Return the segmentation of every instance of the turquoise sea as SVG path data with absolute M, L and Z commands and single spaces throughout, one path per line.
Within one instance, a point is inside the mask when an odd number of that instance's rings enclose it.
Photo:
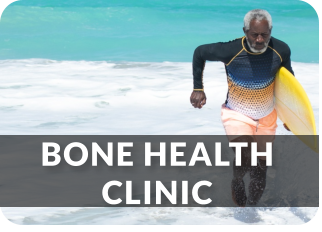
M 309 63 L 318 63 L 318 16 L 314 9 L 307 3 L 296 0 L 279 0 L 261 1 L 249 0 L 245 1 L 233 0 L 178 0 L 174 1 L 166 0 L 110 0 L 106 1 L 98 0 L 22 0 L 13 3 L 6 8 L 1 18 L 0 25 L 0 60 L 9 59 L 19 59 L 40 58 L 58 60 L 125 61 L 154 62 L 170 61 L 177 62 L 191 62 L 194 49 L 199 45 L 221 41 L 228 41 L 242 36 L 243 18 L 246 12 L 255 8 L 267 9 L 273 17 L 273 27 L 272 36 L 284 41 L 291 47 L 293 61 Z
M 194 49 L 202 44 L 231 40 L 243 36 L 243 17 L 250 9 L 261 8 L 268 10 L 273 18 L 273 36 L 289 44 L 292 52 L 292 66 L 297 78 L 307 93 L 312 105 L 319 132 L 319 58 L 318 17 L 314 9 L 307 3 L 296 0 L 243 1 L 239 0 L 71 0 L 20 0 L 9 5 L 2 14 L 0 22 L 0 126 L 2 135 L 224 135 L 225 131 L 220 118 L 222 105 L 227 95 L 227 79 L 224 65 L 220 62 L 207 63 L 204 73 L 204 83 L 207 96 L 207 103 L 202 110 L 193 109 L 189 100 L 193 86 L 191 64 Z M 46 208 L 28 207 L 0 208 L 8 220 L 16 224 L 105 225 L 201 225 L 227 224 L 234 225 L 256 224 L 261 225 L 301 225 L 313 219 L 318 208 L 289 207 L 219 208 L 204 207 L 188 208 L 126 207 L 122 208 L 108 207 L 100 208 L 78 207 L 73 208 L 59 207 Z M 278 121 L 277 135 L 287 135 L 292 133 L 285 130 L 282 122 Z M 270 178 L 279 172 L 268 170 Z M 51 185 L 50 181 L 43 181 L 44 186 Z M 278 155 L 283 156 L 283 150 L 276 151 Z M 101 193 L 102 189 L 92 190 Z

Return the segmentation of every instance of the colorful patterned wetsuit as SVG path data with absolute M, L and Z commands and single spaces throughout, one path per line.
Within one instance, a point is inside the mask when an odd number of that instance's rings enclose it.
M 226 43 L 218 43 L 203 45 L 199 46 L 194 52 L 193 63 L 194 89 L 203 91 L 203 72 L 206 60 L 213 61 L 220 61 L 224 62 L 228 81 L 228 90 L 226 102 L 226 106 L 231 109 L 239 112 L 255 120 L 265 117 L 273 111 L 274 107 L 274 97 L 273 93 L 275 76 L 278 69 L 283 66 L 294 74 L 291 67 L 290 52 L 288 45 L 281 41 L 271 37 L 267 50 L 263 53 L 251 53 L 244 36 L 243 37 Z

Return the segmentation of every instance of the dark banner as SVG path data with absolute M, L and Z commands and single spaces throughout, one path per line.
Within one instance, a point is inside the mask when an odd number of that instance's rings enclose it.
M 229 143 L 226 136 L 211 136 L 0 136 L 0 207 L 233 207 L 239 204 L 260 207 L 319 207 L 319 201 L 319 165 L 319 154 L 308 147 L 297 136 L 276 136 L 273 144 L 266 142 L 265 136 L 261 137 L 254 143 Z M 305 140 L 314 140 L 318 137 L 306 136 Z

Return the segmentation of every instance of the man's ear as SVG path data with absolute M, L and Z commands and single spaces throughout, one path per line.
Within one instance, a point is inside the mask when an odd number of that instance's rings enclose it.
M 243 27 L 244 34 L 246 34 L 246 29 L 247 28 Z

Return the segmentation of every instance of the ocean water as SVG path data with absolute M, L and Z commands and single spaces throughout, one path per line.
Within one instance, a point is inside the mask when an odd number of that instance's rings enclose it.
M 273 18 L 273 36 L 288 43 L 292 51 L 292 66 L 298 79 L 308 94 L 312 104 L 318 129 L 319 130 L 318 18 L 314 9 L 305 2 L 290 0 L 282 1 L 272 0 L 267 2 L 230 0 L 226 1 L 203 0 L 183 1 L 154 0 L 128 1 L 42 0 L 23 0 L 10 4 L 1 16 L 0 27 L 0 126 L 2 135 L 28 134 L 111 135 L 144 135 L 225 134 L 220 119 L 220 107 L 226 98 L 227 86 L 224 65 L 218 62 L 208 62 L 204 74 L 205 89 L 207 96 L 207 103 L 202 110 L 192 109 L 189 99 L 192 88 L 192 75 L 191 64 L 193 49 L 201 44 L 230 40 L 242 36 L 243 17 L 247 11 L 256 8 L 263 8 L 269 11 Z M 225 208 L 0 208 L 9 221 L 19 224 L 150 224 L 156 225 L 171 224 L 191 225 L 206 224 L 304 224 L 314 217 L 318 208 L 259 208 L 247 209 Z M 289 134 L 278 120 L 277 134 Z
M 13 3 L 7 7 L 2 16 L 0 26 L 0 59 L 20 59 L 37 58 L 59 60 L 87 60 L 159 62 L 167 61 L 178 62 L 191 62 L 194 49 L 199 45 L 221 41 L 228 41 L 243 36 L 243 18 L 247 11 L 256 8 L 262 8 L 267 10 L 271 13 L 273 20 L 273 27 L 272 36 L 288 43 L 292 51 L 292 60 L 299 62 L 318 63 L 318 17 L 314 9 L 305 2 L 294 0 L 247 1 L 229 0 L 224 1 L 216 0 L 142 0 L 138 1 L 126 0 L 93 1 L 79 0 L 22 0 Z

